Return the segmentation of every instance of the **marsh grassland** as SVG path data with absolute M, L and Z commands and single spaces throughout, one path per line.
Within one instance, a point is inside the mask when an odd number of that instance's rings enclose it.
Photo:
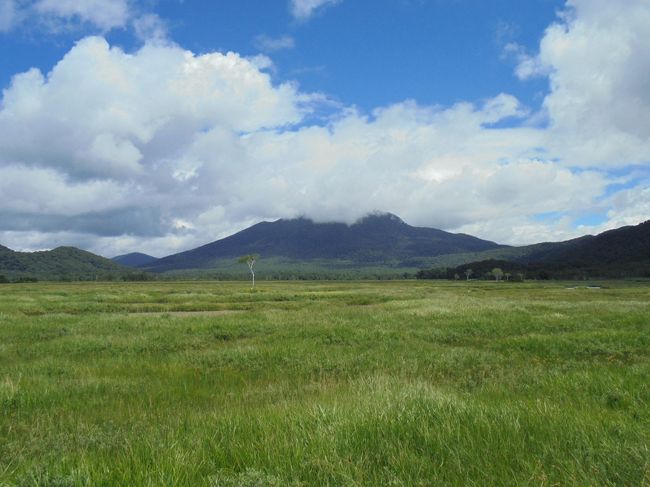
M 650 284 L 608 283 L 600 290 L 560 283 L 408 282 L 262 282 L 254 293 L 243 283 L 209 282 L 30 284 L 0 286 L 0 485 L 96 486 L 183 485 L 199 486 L 424 485 L 598 485 L 650 486 Z

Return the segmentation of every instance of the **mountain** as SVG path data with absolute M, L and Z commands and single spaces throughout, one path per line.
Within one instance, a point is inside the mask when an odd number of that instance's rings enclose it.
M 623 227 L 605 232 L 595 236 L 589 235 L 562 242 L 537 244 L 524 247 L 501 249 L 474 254 L 460 254 L 448 256 L 454 263 L 445 271 L 436 270 L 424 271 L 423 277 L 448 277 L 457 274 L 462 276 L 466 269 L 472 269 L 474 275 L 479 276 L 496 267 L 515 274 L 521 273 L 532 278 L 557 278 L 566 279 L 596 277 L 618 278 L 631 277 L 650 277 L 650 220 L 638 225 Z M 437 263 L 434 267 L 443 267 Z
M 124 266 L 131 267 L 141 267 L 154 264 L 153 263 L 159 259 L 157 258 L 143 253 L 135 252 L 112 257 L 114 258 L 109 259 Z
M 462 252 L 476 252 L 503 247 L 495 243 L 464 234 L 455 234 L 436 229 L 410 226 L 393 214 L 371 214 L 352 225 L 341 223 L 316 223 L 306 218 L 302 218 L 259 223 L 228 237 L 191 250 L 168 256 L 139 267 L 158 272 L 187 269 L 199 269 L 214 268 L 243 254 L 257 253 L 263 257 L 261 262 L 271 257 L 303 262 L 315 261 L 344 262 L 357 266 L 420 267 L 434 257 L 439 255 Z
M 10 279 L 33 278 L 45 280 L 55 280 L 105 279 L 125 276 L 133 271 L 103 257 L 72 247 L 59 247 L 49 251 L 27 252 L 17 252 L 0 245 L 0 275 Z
M 248 270 L 236 263 L 235 258 L 243 254 L 258 253 L 263 257 L 258 266 L 268 278 L 343 278 L 395 276 L 427 267 L 433 269 L 419 273 L 423 277 L 452 277 L 471 268 L 477 278 L 497 266 L 513 275 L 524 274 L 529 278 L 650 277 L 650 221 L 605 232 L 595 236 L 590 235 L 562 242 L 548 242 L 520 247 L 508 247 L 467 235 L 450 233 L 435 229 L 410 226 L 392 214 L 373 214 L 352 225 L 337 223 L 317 223 L 304 218 L 260 223 L 228 237 L 191 250 L 160 259 L 140 253 L 126 254 L 110 260 L 73 247 L 60 247 L 50 251 L 32 252 L 17 252 L 0 245 L 0 281 L 37 278 L 44 280 L 143 279 L 152 277 L 142 272 L 134 273 L 132 267 L 159 272 L 187 273 L 196 276 L 230 278 L 245 274 Z
M 643 223 L 633 226 L 627 226 L 605 232 L 595 236 L 587 236 L 571 241 L 571 245 L 554 248 L 542 253 L 532 253 L 526 260 L 533 263 L 561 263 L 574 267 L 587 267 L 617 265 L 632 265 L 650 262 L 650 220 Z

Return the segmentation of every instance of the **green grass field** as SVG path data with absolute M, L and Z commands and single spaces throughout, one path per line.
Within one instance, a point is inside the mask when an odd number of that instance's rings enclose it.
M 95 486 L 183 485 L 200 486 L 423 485 L 650 486 L 650 285 L 608 282 L 603 289 L 574 288 L 568 283 L 391 282 L 263 282 L 251 293 L 245 283 L 191 282 L 44 284 L 0 285 L 0 485 Z

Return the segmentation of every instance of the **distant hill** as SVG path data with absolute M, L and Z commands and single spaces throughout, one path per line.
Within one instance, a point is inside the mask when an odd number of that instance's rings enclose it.
M 477 277 L 495 267 L 514 273 L 522 273 L 534 278 L 564 278 L 568 279 L 598 277 L 620 278 L 627 277 L 650 277 L 650 220 L 635 226 L 628 226 L 605 232 L 595 236 L 590 235 L 563 242 L 537 244 L 524 247 L 501 249 L 474 254 L 448 256 L 449 260 L 456 260 L 445 272 L 431 271 L 428 275 L 432 277 L 448 277 L 457 274 L 462 276 L 466 269 L 472 269 Z M 439 268 L 444 266 L 435 265 Z
M 157 258 L 143 253 L 135 252 L 112 257 L 114 258 L 109 259 L 119 264 L 129 267 L 141 267 L 153 264 L 153 263 L 159 259 Z
M 133 271 L 108 259 L 83 250 L 72 247 L 59 247 L 49 251 L 29 252 L 17 252 L 0 245 L 0 275 L 12 280 L 31 278 L 42 280 L 80 280 L 117 278 L 129 275 Z
M 261 254 L 264 260 L 270 258 L 281 258 L 296 262 L 315 262 L 327 266 L 327 262 L 346 262 L 353 266 L 369 266 L 418 267 L 429 261 L 435 256 L 460 252 L 476 252 L 503 247 L 495 243 L 464 234 L 455 234 L 436 229 L 410 226 L 393 214 L 372 214 L 351 225 L 340 223 L 316 223 L 311 220 L 302 218 L 259 223 L 231 236 L 194 249 L 165 257 L 139 267 L 156 272 L 175 271 L 186 269 L 207 269 L 217 267 L 225 261 L 231 261 L 238 256 L 251 253 Z
M 605 232 L 595 236 L 587 236 L 571 241 L 570 245 L 561 246 L 542 252 L 532 252 L 525 261 L 536 263 L 561 263 L 574 267 L 583 267 L 633 265 L 646 263 L 650 262 L 650 220 L 634 226 L 627 226 Z

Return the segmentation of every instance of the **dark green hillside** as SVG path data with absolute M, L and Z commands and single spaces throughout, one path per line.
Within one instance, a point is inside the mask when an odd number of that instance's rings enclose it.
M 121 278 L 131 273 L 131 270 L 110 260 L 92 253 L 72 247 L 59 247 L 50 251 L 28 252 L 16 252 L 0 245 L 0 274 L 11 280 L 31 278 L 42 280 L 73 280 Z
M 563 242 L 538 244 L 519 248 L 503 249 L 475 254 L 473 262 L 467 259 L 468 255 L 448 256 L 450 261 L 457 260 L 450 266 L 436 266 L 438 270 L 433 269 L 419 273 L 419 277 L 426 278 L 452 277 L 456 274 L 463 276 L 466 269 L 472 269 L 475 277 L 481 277 L 495 266 L 513 274 L 525 274 L 527 278 L 546 279 L 550 278 L 565 279 L 607 277 L 605 278 L 650 277 L 650 220 L 635 226 L 628 226 L 602 233 L 596 236 L 587 236 Z M 447 267 L 446 271 L 441 271 L 440 267 Z
M 630 265 L 647 263 L 650 259 L 650 220 L 635 226 L 627 226 L 605 232 L 595 236 L 588 236 L 572 241 L 573 245 L 556 248 L 551 251 L 541 255 L 533 253 L 528 258 L 528 262 L 551 263 L 562 263 L 574 267 L 585 267 Z
M 598 277 L 632 277 L 637 276 L 650 277 L 650 220 L 635 226 L 628 226 L 605 232 L 595 236 L 588 236 L 578 240 L 575 244 L 564 248 L 559 248 L 540 257 L 531 254 L 529 264 L 537 268 L 548 269 L 551 274 L 565 274 L 574 270 L 583 275 Z
M 242 254 L 255 253 L 261 254 L 263 258 L 280 257 L 297 261 L 332 260 L 346 260 L 358 266 L 385 265 L 400 267 L 412 267 L 431 260 L 435 256 L 460 252 L 475 252 L 502 247 L 495 243 L 463 234 L 454 234 L 436 229 L 409 226 L 393 214 L 369 215 L 353 225 L 338 223 L 317 223 L 305 218 L 260 223 L 233 235 L 198 248 L 163 258 L 142 267 L 157 272 L 187 269 L 212 268 L 225 259 L 232 259 Z

